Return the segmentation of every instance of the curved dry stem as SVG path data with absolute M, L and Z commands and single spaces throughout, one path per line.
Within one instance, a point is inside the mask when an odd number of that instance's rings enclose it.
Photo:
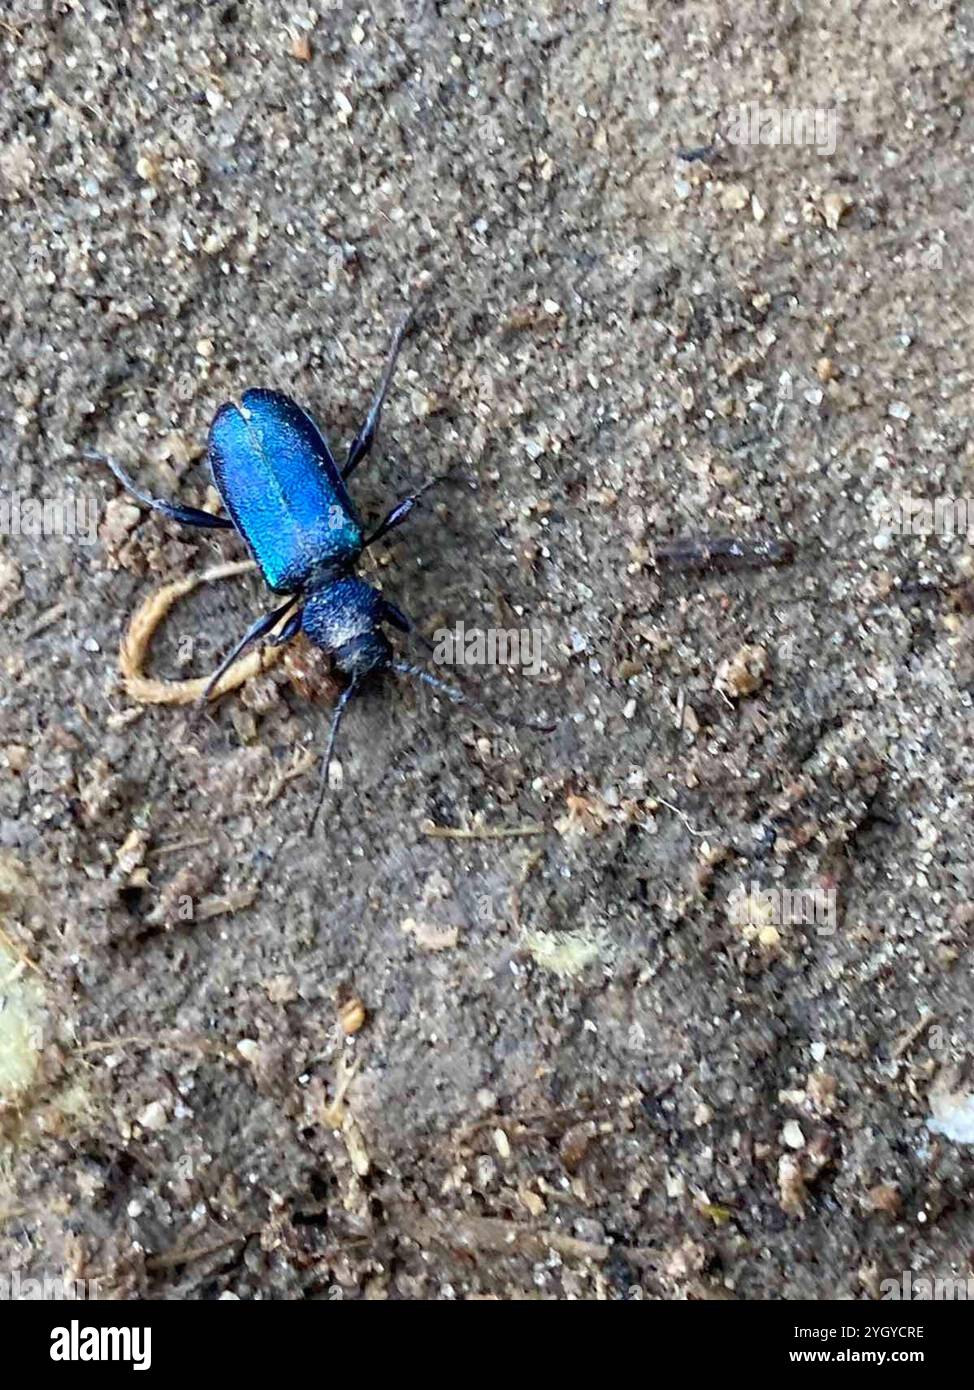
M 120 643 L 119 665 L 127 694 L 142 704 L 192 705 L 204 694 L 209 683 L 208 676 L 181 680 L 160 680 L 146 674 L 145 667 L 154 634 L 174 605 L 202 585 L 253 571 L 257 568 L 253 561 L 222 563 L 198 574 L 173 581 L 150 593 L 134 613 Z M 246 654 L 226 671 L 212 692 L 211 699 L 216 699 L 234 690 L 274 666 L 281 658 L 284 648 L 264 645 Z

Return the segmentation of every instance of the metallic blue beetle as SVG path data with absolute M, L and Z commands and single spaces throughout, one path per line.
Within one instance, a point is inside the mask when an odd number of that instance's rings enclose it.
M 206 528 L 235 529 L 244 537 L 270 589 L 288 596 L 286 602 L 253 623 L 216 670 L 202 699 L 206 700 L 227 668 L 248 648 L 264 639 L 280 645 L 303 631 L 312 643 L 331 654 L 336 669 L 347 678 L 333 715 L 323 767 L 322 794 L 311 822 L 313 828 L 328 781 L 328 773 L 342 714 L 350 698 L 369 674 L 389 670 L 418 678 L 458 702 L 468 702 L 462 693 L 409 663 L 397 661 L 382 628 L 386 623 L 408 633 L 413 627 L 403 613 L 354 573 L 361 552 L 403 522 L 432 482 L 399 502 L 375 530 L 367 536 L 346 487 L 346 480 L 371 450 L 402 343 L 413 321 L 409 313 L 396 330 L 382 377 L 363 425 L 351 445 L 340 471 L 323 435 L 311 416 L 288 396 L 269 389 L 253 389 L 219 408 L 209 431 L 208 454 L 213 479 L 231 519 L 152 497 L 139 488 L 116 462 L 99 453 L 87 455 L 107 463 L 121 483 L 145 505 L 180 523 Z

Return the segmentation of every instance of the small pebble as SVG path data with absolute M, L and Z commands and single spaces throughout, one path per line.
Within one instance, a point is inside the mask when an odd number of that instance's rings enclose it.
M 726 211 L 740 211 L 749 205 L 750 196 L 746 187 L 738 182 L 727 186 L 721 192 L 720 199 L 722 208 Z
M 791 1120 L 784 1125 L 781 1137 L 785 1145 L 792 1150 L 799 1150 L 805 1146 L 805 1138 L 800 1125 L 797 1121 Z
M 158 1132 L 165 1128 L 168 1122 L 168 1113 L 165 1105 L 160 1101 L 153 1101 L 148 1104 L 138 1117 L 138 1122 L 142 1128 L 151 1131 Z
M 343 1032 L 350 1037 L 360 1031 L 366 1021 L 367 1012 L 362 1000 L 356 997 L 344 1003 L 339 1010 L 339 1022 Z
M 853 205 L 851 200 L 845 193 L 834 191 L 825 195 L 822 206 L 826 223 L 830 230 L 837 230 L 841 222 Z
M 736 654 L 719 665 L 714 680 L 714 688 L 733 700 L 752 694 L 768 680 L 769 661 L 766 649 L 759 645 L 748 644 L 741 647 Z

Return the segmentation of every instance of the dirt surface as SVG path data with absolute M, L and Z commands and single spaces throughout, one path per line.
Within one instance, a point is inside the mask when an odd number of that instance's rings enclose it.
M 927 1127 L 937 1097 L 971 1088 L 970 551 L 965 537 L 891 536 L 880 515 L 886 498 L 971 492 L 971 11 L 954 3 L 530 5 L 103 4 L 16 0 L 0 20 L 3 101 L 0 426 L 3 492 L 91 503 L 98 539 L 11 535 L 0 541 L 0 936 L 7 1022 L 0 1030 L 0 1269 L 96 1279 L 103 1295 L 181 1298 L 423 1297 L 872 1298 L 904 1271 L 969 1274 L 972 1147 Z M 330 709 L 302 699 L 279 664 L 199 718 L 127 698 L 118 675 L 118 642 L 138 604 L 162 584 L 247 555 L 238 537 L 182 530 L 130 503 L 83 448 L 110 450 L 154 493 L 214 507 L 203 451 L 214 409 L 252 384 L 279 387 L 309 406 L 339 446 L 360 424 L 395 320 L 426 290 L 374 453 L 354 479 L 357 502 L 373 518 L 429 475 L 454 472 L 364 568 L 431 635 L 442 626 L 523 626 L 541 633 L 542 670 L 477 672 L 491 706 L 557 725 L 549 735 L 479 722 L 424 689 L 391 680 L 349 709 L 340 772 L 314 839 L 305 838 Z M 204 676 L 270 598 L 255 575 L 203 586 L 173 609 L 150 654 L 158 678 Z M 684 573 L 654 562 L 657 544 L 701 532 L 791 540 L 793 565 Z M 726 131 L 739 102 L 832 112 L 835 150 L 734 143 Z M 834 893 L 834 926 L 760 918 L 742 926 L 728 904 L 753 887 Z

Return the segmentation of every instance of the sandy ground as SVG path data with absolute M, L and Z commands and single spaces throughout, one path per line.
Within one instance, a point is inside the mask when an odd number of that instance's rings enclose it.
M 110 1297 L 870 1298 L 904 1271 L 969 1274 L 972 1148 L 926 1125 L 971 1083 L 971 555 L 965 537 L 891 536 L 882 511 L 890 497 L 962 497 L 971 491 L 971 11 L 956 3 L 532 4 L 125 4 L 13 0 L 0 20 L 3 96 L 0 428 L 3 494 L 77 501 L 95 510 L 98 537 L 7 535 L 0 543 L 0 1097 L 0 1270 L 91 1279 Z M 444 625 L 526 627 L 541 634 L 542 669 L 479 672 L 493 707 L 557 724 L 551 735 L 479 723 L 423 690 L 391 682 L 350 709 L 340 753 L 341 775 L 313 841 L 305 836 L 329 714 L 274 668 L 203 716 L 135 703 L 121 687 L 116 650 L 134 609 L 161 584 L 246 555 L 238 537 L 182 530 L 132 505 L 82 448 L 110 450 L 153 491 L 211 507 L 204 438 L 216 406 L 251 385 L 275 385 L 308 404 L 339 445 L 359 424 L 396 318 L 427 289 L 375 451 L 354 482 L 369 518 L 431 474 L 454 473 L 365 569 L 431 635 Z M 155 676 L 203 676 L 269 599 L 257 576 L 204 586 L 174 609 L 150 656 Z M 696 533 L 778 536 L 797 547 L 792 566 L 699 574 L 658 565 L 657 545 Z M 835 149 L 736 143 L 727 131 L 741 101 L 829 114 Z M 752 888 L 832 893 L 832 924 L 730 909 Z

